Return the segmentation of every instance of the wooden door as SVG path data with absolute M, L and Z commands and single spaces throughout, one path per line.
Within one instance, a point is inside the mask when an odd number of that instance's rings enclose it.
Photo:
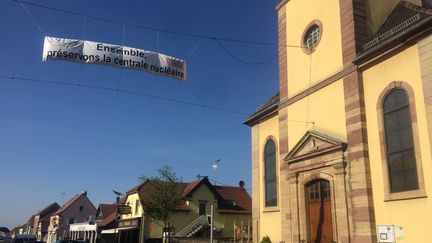
M 314 243 L 333 243 L 332 211 L 331 204 L 330 186 L 328 181 L 322 180 L 316 180 L 309 184 L 306 191 L 307 195 L 308 220 L 309 232 L 309 242 Z

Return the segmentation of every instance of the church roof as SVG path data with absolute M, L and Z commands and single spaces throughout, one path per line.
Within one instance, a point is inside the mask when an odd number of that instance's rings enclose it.
M 408 2 L 401 1 L 392 11 L 383 24 L 371 39 L 363 45 L 363 50 L 360 51 L 354 61 L 356 63 L 366 58 L 377 51 L 381 50 L 393 44 L 397 44 L 402 41 L 406 41 L 408 36 L 419 33 L 425 30 L 427 26 L 432 27 L 432 10 L 418 6 Z
M 253 126 L 254 125 L 261 120 L 271 114 L 278 109 L 280 97 L 279 96 L 279 92 L 278 92 L 263 105 L 256 110 L 252 115 L 247 118 L 243 123 L 249 126 Z

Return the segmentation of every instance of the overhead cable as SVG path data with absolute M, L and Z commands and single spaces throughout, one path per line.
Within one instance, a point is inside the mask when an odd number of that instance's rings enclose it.
M 102 21 L 121 25 L 125 25 L 137 28 L 156 31 L 173 34 L 186 36 L 200 38 L 210 39 L 214 40 L 216 39 L 220 41 L 235 42 L 247 44 L 261 45 L 272 46 L 277 46 L 299 48 L 303 48 L 298 45 L 281 45 L 277 43 L 257 41 L 243 40 L 239 39 L 225 38 L 207 35 L 197 34 L 188 32 L 176 31 L 148 26 L 130 23 L 120 21 L 112 19 L 90 15 L 77 12 L 49 6 L 20 0 L 9 0 L 17 3 L 24 4 L 39 8 L 47 9 L 52 11 L 65 13 L 67 14 L 89 18 Z
M 221 43 L 219 39 L 215 39 L 217 43 L 218 43 L 222 50 L 224 50 L 229 56 L 238 61 L 244 64 L 251 65 L 258 65 L 267 63 L 271 61 L 276 57 L 278 56 L 278 52 L 271 57 L 265 60 L 257 62 L 252 62 L 244 60 L 238 57 L 233 54 Z
M 38 29 L 43 35 L 46 35 L 45 31 L 44 31 L 40 25 L 31 14 L 30 12 L 23 3 L 24 2 L 19 1 L 20 5 L 24 10 L 29 17 Z
M 10 76 L 0 75 L 0 79 L 20 80 L 32 82 L 53 84 L 58 85 L 71 86 L 82 87 L 100 90 L 123 93 L 133 95 L 145 97 L 153 99 L 166 101 L 169 102 L 182 104 L 187 105 L 200 107 L 205 109 L 214 110 L 222 112 L 237 114 L 242 115 L 249 115 L 246 113 L 242 112 L 208 105 L 195 103 L 193 102 L 172 98 L 154 95 L 133 91 L 124 89 L 116 88 L 112 88 L 92 85 L 74 82 L 67 82 L 50 80 L 42 79 L 26 78 L 17 76 Z

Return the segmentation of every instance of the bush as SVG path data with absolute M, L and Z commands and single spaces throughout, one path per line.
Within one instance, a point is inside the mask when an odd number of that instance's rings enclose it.
M 263 237 L 260 243 L 272 243 L 270 237 L 266 235 L 266 236 Z

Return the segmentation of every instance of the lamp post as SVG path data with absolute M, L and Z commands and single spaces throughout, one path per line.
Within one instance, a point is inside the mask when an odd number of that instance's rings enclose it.
M 114 233 L 115 231 L 116 237 L 116 242 L 119 243 L 120 240 L 118 228 L 118 211 L 120 196 L 124 195 L 123 194 L 114 190 L 112 190 L 113 192 L 116 196 L 116 211 L 115 228 L 116 226 Z
M 217 160 L 213 162 L 212 168 L 213 168 L 215 176 L 214 174 L 214 185 L 216 185 L 217 181 L 216 183 L 217 178 L 217 174 L 218 164 L 220 161 L 220 159 L 217 159 Z

